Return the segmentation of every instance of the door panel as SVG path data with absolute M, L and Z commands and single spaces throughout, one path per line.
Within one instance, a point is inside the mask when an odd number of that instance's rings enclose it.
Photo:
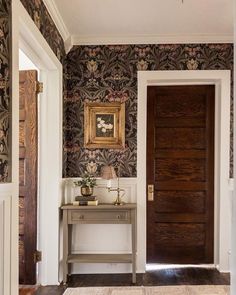
M 201 191 L 178 191 L 172 190 L 174 191 L 157 191 L 156 196 L 156 202 L 152 205 L 155 206 L 155 211 L 157 212 L 176 213 L 203 213 L 205 210 L 205 192 Z
M 154 201 L 147 201 L 147 263 L 213 263 L 214 202 L 214 86 L 208 85 L 200 86 L 148 86 L 147 117 L 147 184 L 154 184 Z
M 175 153 L 177 148 L 180 149 L 205 149 L 205 129 L 201 128 L 197 128 L 194 126 L 196 128 L 168 128 L 164 127 L 160 128 L 161 127 L 157 126 L 155 141 L 157 151 L 158 153 L 158 149 L 174 149 Z M 166 124 L 170 125 L 167 121 Z M 187 124 L 192 124 L 188 122 Z M 182 125 L 183 127 L 183 122 Z
M 36 264 L 34 260 L 34 256 L 37 245 L 37 152 L 38 139 L 37 128 L 37 93 L 36 89 L 37 75 L 37 71 L 20 71 L 20 96 L 19 131 L 19 211 L 19 278 L 20 284 L 27 284 L 32 285 L 36 283 Z

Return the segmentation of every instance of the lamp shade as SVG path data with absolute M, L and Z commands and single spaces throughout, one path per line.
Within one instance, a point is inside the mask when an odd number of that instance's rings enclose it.
M 101 169 L 101 176 L 103 179 L 107 179 L 108 180 L 117 178 L 117 176 L 115 170 L 113 166 L 103 166 Z

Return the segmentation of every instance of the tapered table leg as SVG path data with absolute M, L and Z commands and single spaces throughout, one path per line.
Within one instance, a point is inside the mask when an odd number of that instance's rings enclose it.
M 63 210 L 63 284 L 65 284 L 67 283 L 68 267 L 67 259 L 68 255 L 68 228 L 67 215 L 67 210 Z

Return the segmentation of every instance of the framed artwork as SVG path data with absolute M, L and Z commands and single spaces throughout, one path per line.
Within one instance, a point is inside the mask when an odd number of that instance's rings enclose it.
M 124 148 L 125 144 L 125 103 L 85 103 L 84 112 L 84 146 L 88 148 L 113 148 L 115 149 Z

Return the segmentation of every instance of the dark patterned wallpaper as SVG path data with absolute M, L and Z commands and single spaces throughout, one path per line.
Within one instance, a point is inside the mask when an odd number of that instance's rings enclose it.
M 64 42 L 51 17 L 45 5 L 42 0 L 21 0 L 22 3 L 35 23 L 53 51 L 61 62 L 62 62 L 65 56 L 65 53 Z
M 229 69 L 232 73 L 233 67 L 233 44 L 189 44 L 187 45 L 138 45 L 94 46 L 74 46 L 65 59 L 65 72 L 64 119 L 64 169 L 63 173 L 64 177 L 79 177 L 86 170 L 90 172 L 98 172 L 103 164 L 113 164 L 119 160 L 121 176 L 126 177 L 136 177 L 137 143 L 137 70 L 222 70 Z M 83 148 L 83 103 L 86 101 L 106 102 L 117 101 L 124 101 L 126 105 L 126 144 L 124 150 L 99 149 L 89 149 Z M 232 127 L 232 112 L 233 96 L 231 99 L 231 147 L 230 162 L 231 166 L 230 171 L 232 177 Z
M 10 23 L 11 19 L 11 0 L 0 0 L 0 182 L 10 182 L 10 170 L 9 165 L 11 157 L 10 131 L 11 98 L 10 75 L 10 70 L 11 66 L 10 64 L 11 50 L 10 52 L 11 44 L 11 27 Z
M 0 0 L 0 182 L 7 182 L 11 181 L 10 171 L 11 151 L 10 132 L 11 110 L 11 81 L 10 77 L 11 65 L 11 0 Z M 22 3 L 46 40 L 60 61 L 63 62 L 65 55 L 64 42 L 45 6 L 42 0 L 21 0 Z

